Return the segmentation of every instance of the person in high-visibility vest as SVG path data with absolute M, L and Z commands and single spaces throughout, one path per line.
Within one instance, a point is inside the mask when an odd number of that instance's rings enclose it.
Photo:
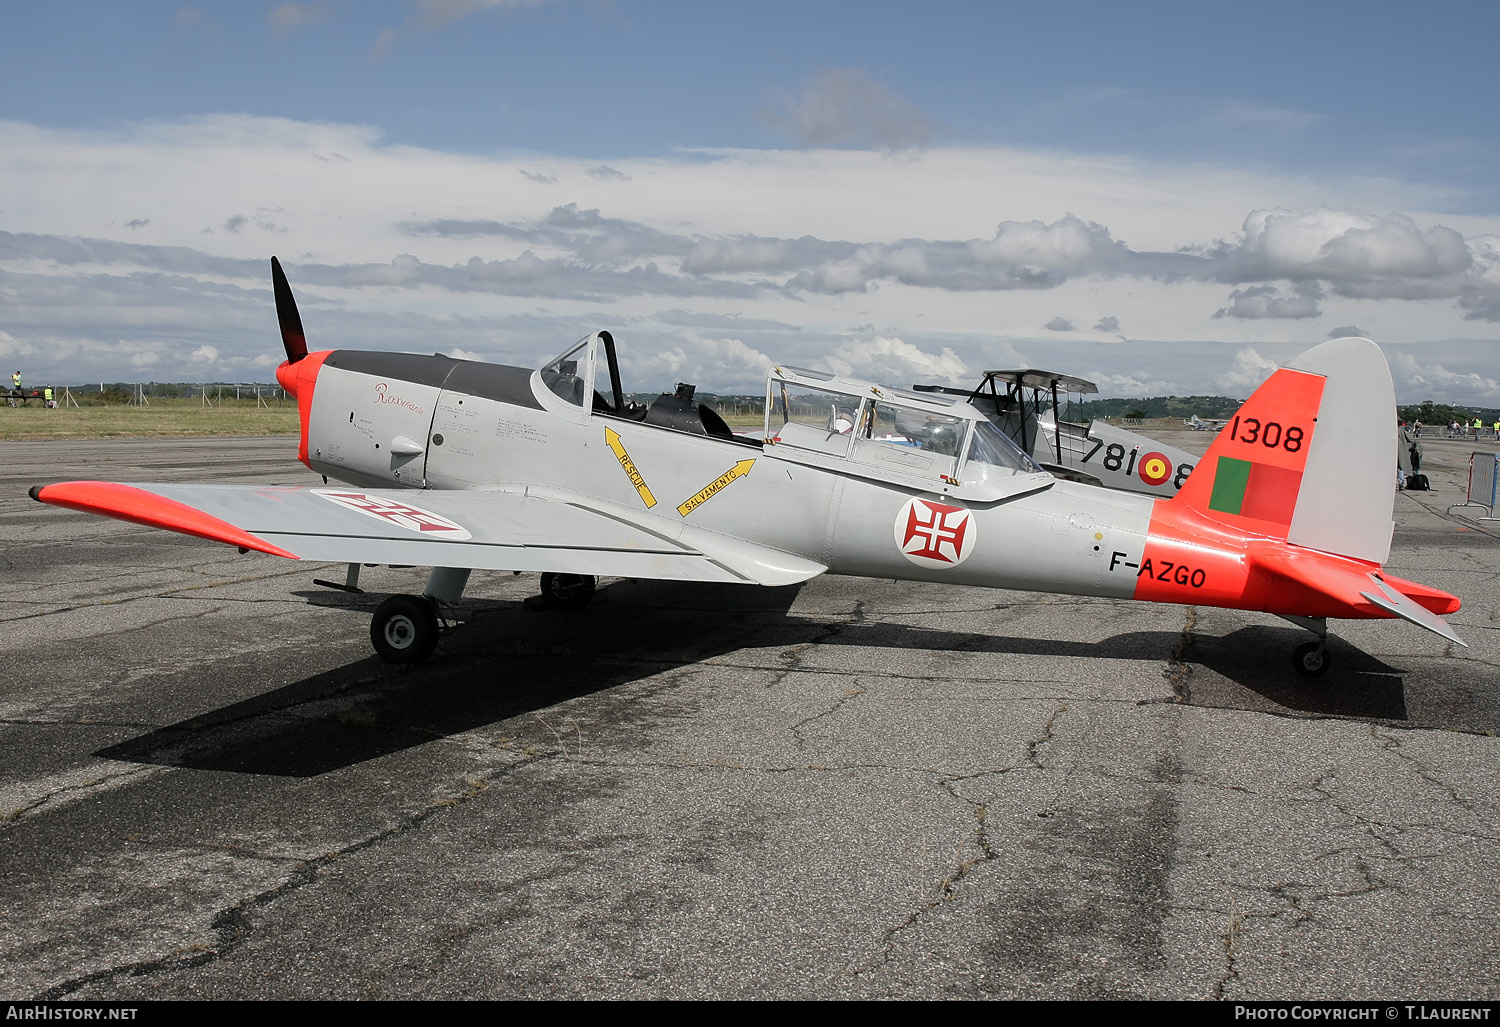
M 43 389 L 44 407 L 50 409 L 56 407 L 53 388 L 50 384 Z

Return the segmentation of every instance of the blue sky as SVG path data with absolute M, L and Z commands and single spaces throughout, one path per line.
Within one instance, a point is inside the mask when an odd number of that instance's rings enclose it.
M 56 3 L 0 7 L 0 333 L 0 362 L 27 363 L 33 377 L 266 378 L 264 258 L 279 252 L 309 310 L 314 344 L 444 351 L 534 363 L 592 327 L 616 327 L 642 375 L 697 376 L 703 388 L 749 388 L 770 359 L 890 378 L 965 378 L 984 367 L 1022 361 L 1095 377 L 1112 392 L 1244 392 L 1275 362 L 1344 329 L 1358 328 L 1386 346 L 1402 397 L 1500 402 L 1500 200 L 1493 67 L 1500 8 L 1480 3 L 1358 4 L 649 3 L 638 0 L 396 0 L 328 3 Z

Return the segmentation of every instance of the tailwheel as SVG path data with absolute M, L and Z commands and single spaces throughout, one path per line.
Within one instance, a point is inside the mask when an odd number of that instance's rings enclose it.
M 593 600 L 597 587 L 597 578 L 593 576 L 570 574 L 542 573 L 540 584 L 542 597 L 550 608 L 564 610 L 578 610 L 584 608 Z
M 373 645 L 377 653 L 387 662 L 404 665 L 418 664 L 428 658 L 435 649 L 438 638 L 438 623 L 435 604 L 426 598 L 410 595 L 395 595 L 386 599 L 377 609 L 372 619 L 370 631 Z
M 1292 658 L 1293 666 L 1300 675 L 1307 677 L 1317 677 L 1323 675 L 1331 665 L 1331 656 L 1327 650 L 1326 642 L 1322 639 L 1302 644 L 1295 649 Z

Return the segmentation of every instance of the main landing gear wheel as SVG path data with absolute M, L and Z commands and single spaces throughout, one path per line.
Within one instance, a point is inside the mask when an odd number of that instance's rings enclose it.
M 584 608 L 593 600 L 597 586 L 597 577 L 572 574 L 557 574 L 548 572 L 541 575 L 540 587 L 542 596 L 551 608 L 563 610 L 578 610 Z
M 410 665 L 420 663 L 430 656 L 436 647 L 438 636 L 438 623 L 435 606 L 429 599 L 411 595 L 395 595 L 388 598 L 379 606 L 372 619 L 370 631 L 374 648 L 383 659 L 393 664 Z
M 1308 677 L 1317 677 L 1323 675 L 1331 665 L 1331 655 L 1328 653 L 1326 643 L 1322 641 L 1314 641 L 1302 644 L 1295 649 L 1292 659 L 1294 667 L 1299 674 Z

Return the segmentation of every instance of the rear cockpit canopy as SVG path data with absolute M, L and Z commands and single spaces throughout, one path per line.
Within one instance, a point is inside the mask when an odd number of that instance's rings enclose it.
M 1012 478 L 1046 474 L 981 412 L 967 403 L 967 394 L 955 395 L 888 387 L 819 371 L 781 366 L 769 372 L 766 398 L 765 439 L 787 458 L 908 484 L 937 485 L 936 491 L 953 492 L 963 486 L 995 486 Z M 1015 482 L 1002 488 L 1008 495 Z

